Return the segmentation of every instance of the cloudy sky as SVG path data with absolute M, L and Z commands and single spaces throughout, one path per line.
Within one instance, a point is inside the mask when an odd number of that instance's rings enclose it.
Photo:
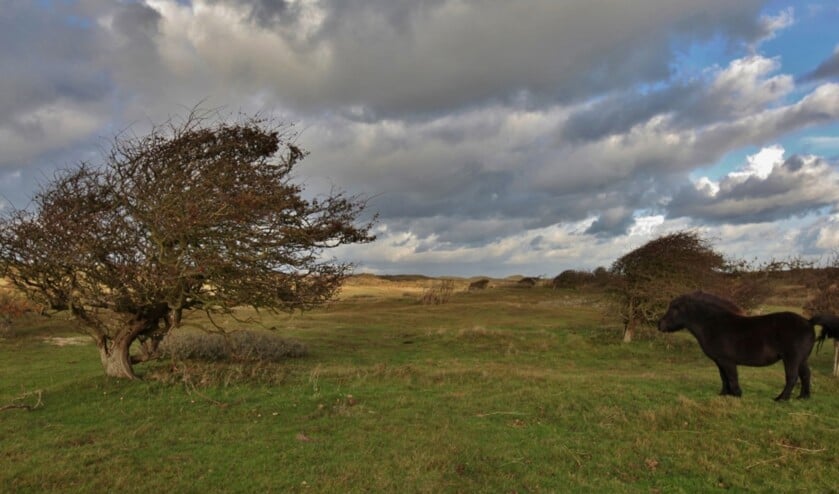
M 661 234 L 684 228 L 699 228 L 726 255 L 762 260 L 793 256 L 828 257 L 839 248 L 839 4 L 834 0 L 632 0 L 0 0 L 0 191 L 2 202 L 24 208 L 33 191 L 57 169 L 84 160 L 98 162 L 107 139 L 125 128 L 139 131 L 197 105 L 268 114 L 297 125 L 298 142 L 311 153 L 296 171 L 313 195 L 335 188 L 370 197 L 369 207 L 380 214 L 376 243 L 343 249 L 335 254 L 358 263 L 360 271 L 441 275 L 554 275 L 563 270 L 609 266 L 617 257 Z

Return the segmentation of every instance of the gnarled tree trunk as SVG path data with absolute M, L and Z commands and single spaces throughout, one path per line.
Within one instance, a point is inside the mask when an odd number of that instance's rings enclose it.
M 173 326 L 169 317 L 171 313 L 165 304 L 159 304 L 148 310 L 144 310 L 144 315 L 139 315 L 114 337 L 103 335 L 99 336 L 97 343 L 100 354 L 100 358 L 106 375 L 119 378 L 139 379 L 133 370 L 133 364 L 147 361 L 157 356 L 157 345 L 162 337 Z M 133 342 L 142 337 L 146 337 L 141 349 L 143 354 L 134 357 L 130 356 L 130 348 Z M 157 331 L 159 322 L 162 318 L 165 323 L 163 332 Z
M 130 347 L 136 337 L 131 335 L 133 331 L 124 331 L 119 334 L 113 339 L 106 336 L 101 337 L 97 343 L 102 364 L 106 375 L 112 377 L 132 379 L 138 379 L 133 370 L 130 354 Z

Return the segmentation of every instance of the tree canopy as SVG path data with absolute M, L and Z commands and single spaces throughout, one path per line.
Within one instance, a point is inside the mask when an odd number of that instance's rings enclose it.
M 311 309 L 331 298 L 353 266 L 324 256 L 325 251 L 343 244 L 373 241 L 370 231 L 375 218 L 358 223 L 367 201 L 335 191 L 323 197 L 305 199 L 303 186 L 292 181 L 292 170 L 307 154 L 294 144 L 290 128 L 255 116 L 230 122 L 194 111 L 180 122 L 171 121 L 142 136 L 117 135 L 99 167 L 83 163 L 61 172 L 35 194 L 30 209 L 11 209 L 0 222 L 0 269 L 11 283 L 48 307 L 68 310 L 96 340 L 107 375 L 135 378 L 132 364 L 154 357 L 159 338 L 178 325 L 185 310 L 203 310 L 209 314 L 224 313 L 241 306 L 287 311 Z M 129 348 L 137 338 L 143 343 L 140 354 L 130 355 Z
M 681 231 L 659 237 L 626 254 L 615 261 L 611 269 L 616 278 L 621 311 L 625 326 L 624 335 L 625 342 L 631 340 L 638 324 L 654 324 L 664 312 L 670 300 L 686 291 L 718 287 L 721 275 L 727 265 L 725 258 L 714 250 L 709 242 L 694 231 Z

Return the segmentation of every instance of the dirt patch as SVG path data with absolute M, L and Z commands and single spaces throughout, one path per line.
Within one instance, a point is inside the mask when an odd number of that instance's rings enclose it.
M 42 339 L 45 343 L 61 347 L 66 346 L 72 346 L 87 345 L 91 343 L 91 338 L 87 336 L 75 336 L 71 337 L 46 337 Z

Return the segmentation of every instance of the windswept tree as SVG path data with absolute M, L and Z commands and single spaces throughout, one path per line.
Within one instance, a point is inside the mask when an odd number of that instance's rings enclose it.
M 68 310 L 96 342 L 106 375 L 135 379 L 134 364 L 156 357 L 158 341 L 179 324 L 185 311 L 203 310 L 209 315 L 228 313 L 241 306 L 284 311 L 312 309 L 331 298 L 353 266 L 325 256 L 326 250 L 345 244 L 372 241 L 372 220 L 359 222 L 366 205 L 364 199 L 337 192 L 315 199 L 305 199 L 303 187 L 292 180 L 292 171 L 306 154 L 293 144 L 290 128 L 258 117 L 227 121 L 194 111 L 181 122 L 172 121 L 156 127 L 146 136 L 117 136 L 101 167 L 83 163 L 60 173 L 34 196 L 31 208 L 11 211 L 0 221 L 0 267 L 4 276 L 31 298 L 55 310 Z M 140 341 L 139 351 L 129 351 L 134 340 Z
M 713 290 L 720 285 L 721 276 L 727 265 L 723 256 L 715 251 L 707 240 L 694 231 L 679 231 L 653 240 L 616 260 L 611 269 L 615 279 L 620 309 L 624 324 L 624 341 L 631 341 L 639 324 L 652 325 L 663 315 L 671 299 L 688 291 L 700 289 Z

